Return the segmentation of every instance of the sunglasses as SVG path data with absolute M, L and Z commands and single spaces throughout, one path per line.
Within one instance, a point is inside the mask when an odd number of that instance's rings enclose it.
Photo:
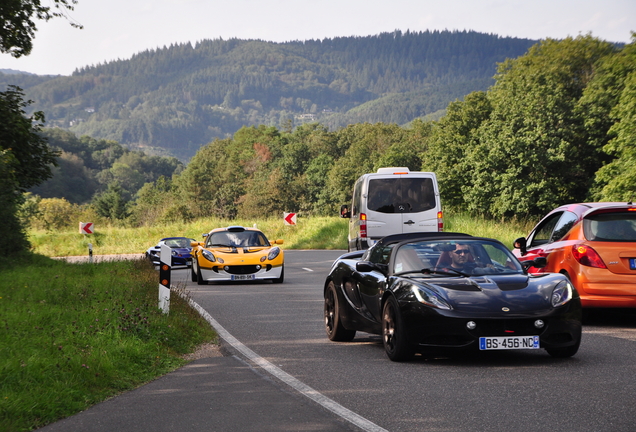
M 458 255 L 466 255 L 470 253 L 470 251 L 466 250 L 457 250 L 452 252 Z

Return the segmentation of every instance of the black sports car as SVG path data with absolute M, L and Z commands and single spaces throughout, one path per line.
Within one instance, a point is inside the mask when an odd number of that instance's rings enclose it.
M 570 357 L 579 350 L 582 327 L 582 311 L 579 295 L 565 275 L 553 273 L 528 274 L 526 268 L 545 265 L 545 260 L 541 258 L 523 264 L 498 240 L 455 233 L 433 232 L 400 234 L 385 237 L 368 250 L 344 254 L 334 262 L 324 286 L 324 313 L 326 333 L 331 341 L 352 341 L 357 331 L 381 335 L 386 353 L 391 360 L 398 361 L 409 359 L 417 352 L 422 353 L 453 350 L 472 350 L 544 349 L 553 357 Z

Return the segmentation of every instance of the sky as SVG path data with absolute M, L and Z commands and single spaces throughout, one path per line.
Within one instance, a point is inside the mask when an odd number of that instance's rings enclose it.
M 127 59 L 136 53 L 179 43 L 191 42 L 193 46 L 199 41 L 209 39 L 256 39 L 277 42 L 352 36 L 368 36 L 392 31 L 469 30 L 507 37 L 527 38 L 537 40 L 549 38 L 560 39 L 588 34 L 610 42 L 631 42 L 631 31 L 636 31 L 636 0 L 312 0 L 80 0 L 68 17 L 83 26 L 81 30 L 71 27 L 67 20 L 58 18 L 48 22 L 38 21 L 33 52 L 28 56 L 16 59 L 9 54 L 0 54 L 0 69 L 10 69 L 43 75 L 71 75 L 76 69 L 119 59 Z M 42 5 L 52 4 L 54 0 L 41 0 Z

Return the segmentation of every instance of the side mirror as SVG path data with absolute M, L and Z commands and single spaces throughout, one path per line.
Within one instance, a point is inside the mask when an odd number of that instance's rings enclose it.
M 274 241 L 273 240 L 272 244 L 281 245 L 285 242 L 284 241 L 283 239 L 278 239 Z
M 375 270 L 375 266 L 373 263 L 366 261 L 360 261 L 356 263 L 356 270 L 360 272 L 366 273 Z
M 536 259 L 523 261 L 521 263 L 525 271 L 526 270 L 527 271 L 530 267 L 541 268 L 545 267 L 547 264 L 547 259 L 544 257 L 537 257 Z
M 340 217 L 343 218 L 349 218 L 351 217 L 351 213 L 349 210 L 348 205 L 342 205 L 340 209 Z
M 202 246 L 202 244 L 203 243 L 199 242 L 194 241 L 196 242 L 191 242 L 190 245 L 192 248 L 196 248 L 197 247 L 201 244 Z
M 532 266 L 536 268 L 542 268 L 546 266 L 547 264 L 547 259 L 544 257 L 538 257 L 533 260 L 533 264 Z
M 363 273 L 367 273 L 373 271 L 378 271 L 386 275 L 388 269 L 388 265 L 384 264 L 378 264 L 367 261 L 358 261 L 356 264 L 356 270 Z
M 526 238 L 522 237 L 518 238 L 514 241 L 513 246 L 516 249 L 520 249 L 521 255 L 523 256 L 527 254 L 527 242 Z

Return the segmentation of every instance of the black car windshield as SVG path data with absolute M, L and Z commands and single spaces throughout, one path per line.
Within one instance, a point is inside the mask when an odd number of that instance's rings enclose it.
M 269 246 L 269 242 L 261 232 L 244 230 L 235 232 L 224 231 L 213 233 L 207 238 L 206 247 L 221 247 L 225 246 L 230 247 L 264 247 Z
M 421 273 L 425 274 L 460 275 L 515 274 L 523 273 L 523 269 L 518 261 L 507 248 L 498 242 L 481 239 L 446 239 L 442 240 L 426 240 L 410 242 L 402 244 L 393 251 L 391 266 L 394 274 L 414 274 Z

